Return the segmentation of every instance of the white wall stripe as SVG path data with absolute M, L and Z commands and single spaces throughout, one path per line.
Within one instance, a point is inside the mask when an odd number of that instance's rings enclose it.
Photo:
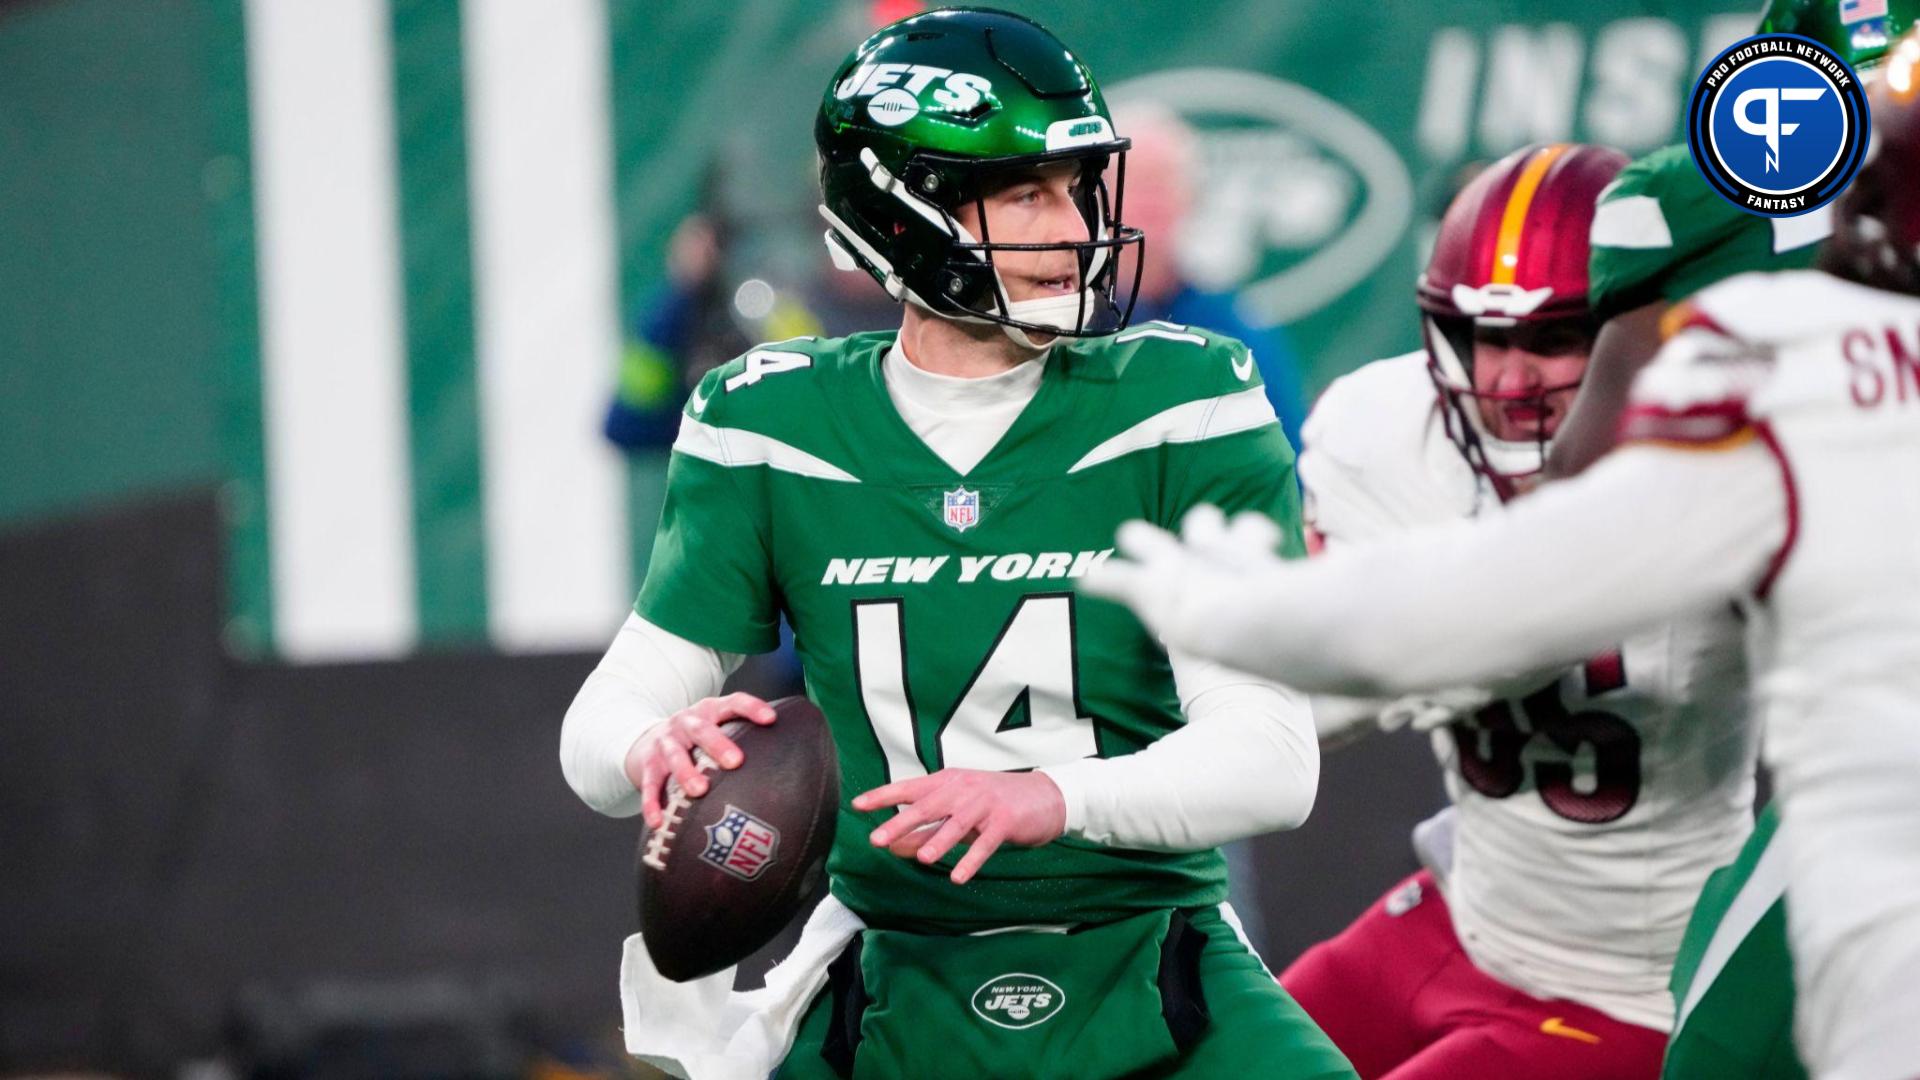
M 598 434 L 620 348 L 605 0 L 465 0 L 462 11 L 476 289 L 476 318 L 491 637 L 503 649 L 603 647 L 631 602 L 624 503 L 617 454 Z
M 398 257 L 391 79 L 390 16 L 386 0 L 248 0 L 245 9 L 259 264 L 269 539 L 277 650 L 291 660 L 402 654 L 417 635 Z
M 1162 411 L 1137 423 L 1093 448 L 1067 471 L 1073 473 L 1137 451 L 1171 443 L 1185 443 L 1226 436 L 1278 422 L 1264 387 L 1254 387 L 1217 397 L 1191 401 Z

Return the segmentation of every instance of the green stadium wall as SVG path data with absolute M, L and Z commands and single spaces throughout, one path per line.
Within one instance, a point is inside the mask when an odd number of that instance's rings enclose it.
M 261 0 L 13 0 L 0 16 L 0 529 L 184 488 L 214 488 L 226 520 L 226 642 L 235 655 L 358 660 L 477 645 L 524 653 L 592 647 L 611 635 L 642 572 L 659 497 L 661 454 L 624 459 L 597 435 L 626 326 L 660 280 L 665 241 L 682 215 L 700 204 L 729 216 L 739 235 L 735 261 L 780 286 L 803 288 L 820 266 L 809 121 L 827 71 L 869 27 L 871 5 L 777 0 L 733 7 L 598 0 L 353 0 L 307 5 Z M 1747 3 L 1539 0 L 1353 6 L 1234 0 L 1115 7 L 1058 0 L 1008 0 L 1081 50 L 1115 99 L 1159 99 L 1200 128 L 1205 166 L 1195 276 L 1237 290 L 1244 317 L 1287 327 L 1308 386 L 1418 343 L 1409 292 L 1428 227 L 1464 167 L 1531 141 L 1577 138 L 1642 151 L 1673 139 L 1701 56 L 1749 29 Z

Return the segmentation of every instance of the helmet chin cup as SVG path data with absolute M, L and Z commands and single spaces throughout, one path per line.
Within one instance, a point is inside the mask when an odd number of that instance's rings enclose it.
M 1460 333 L 1450 333 L 1439 318 L 1428 316 L 1423 321 L 1427 342 L 1428 372 L 1440 402 L 1445 433 L 1473 471 L 1486 480 L 1503 503 L 1518 495 L 1521 483 L 1543 471 L 1552 439 L 1543 432 L 1534 440 L 1512 440 L 1500 438 L 1489 428 L 1479 406 L 1481 401 L 1536 401 L 1544 411 L 1548 396 L 1577 388 L 1580 382 L 1544 387 L 1526 394 L 1485 393 L 1475 389 L 1468 364 L 1463 360 L 1459 349 L 1472 347 L 1471 322 L 1464 322 Z
M 1070 294 L 1010 302 L 1005 305 L 1011 321 L 1000 324 L 1010 338 L 1024 347 L 1038 351 L 1050 346 L 1054 337 L 1090 323 L 1097 309 L 1097 300 L 1090 290 L 1082 289 Z M 1045 335 L 1045 341 L 1035 341 L 1024 327 L 1053 328 L 1039 331 Z

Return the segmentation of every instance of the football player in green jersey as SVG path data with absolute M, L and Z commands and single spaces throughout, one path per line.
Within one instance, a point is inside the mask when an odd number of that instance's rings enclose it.
M 731 971 L 682 986 L 664 983 L 630 942 L 623 974 L 629 1050 L 678 1063 L 724 1057 L 743 1075 L 824 1076 L 1352 1076 L 1352 1069 L 1248 947 L 1229 908 L 1220 843 L 1303 821 L 1315 791 L 1318 749 L 1305 700 L 1276 684 L 1168 654 L 1124 607 L 1076 596 L 1073 583 L 1108 556 L 1115 526 L 1133 516 L 1171 524 L 1202 503 L 1261 513 L 1267 550 L 1302 551 L 1292 456 L 1244 345 L 1201 329 L 1157 322 L 1131 328 L 1116 285 L 1143 238 L 1121 223 L 1125 150 L 1091 74 L 1055 37 L 1022 17 L 980 9 L 942 9 L 899 22 L 871 36 L 834 73 L 816 121 L 827 243 L 841 269 L 868 274 L 904 307 L 900 330 L 766 344 L 708 374 L 691 398 L 675 445 L 655 552 L 632 617 L 566 717 L 561 754 L 569 783 L 595 809 L 660 822 L 663 797 L 706 791 L 696 755 L 735 768 L 741 751 L 717 726 L 730 718 L 772 722 L 765 702 L 716 694 L 740 655 L 771 649 L 783 615 L 839 750 L 844 798 L 828 868 L 831 893 L 752 1007 L 722 1007 Z M 1218 512 L 1193 524 L 1227 533 Z
M 1797 217 L 1773 218 L 1746 213 L 1712 191 L 1700 175 L 1685 143 L 1654 151 L 1629 165 L 1602 196 L 1591 233 L 1590 294 L 1597 317 L 1604 320 L 1583 387 L 1549 455 L 1548 477 L 1574 476 L 1607 451 L 1634 377 L 1662 343 L 1661 321 L 1673 304 L 1710 285 L 1742 272 L 1809 268 L 1831 228 L 1830 207 Z M 1779 814 L 1769 805 L 1737 860 L 1711 877 L 1690 922 L 1671 976 L 1677 1016 L 1664 1067 L 1666 1077 L 1801 1080 L 1806 1076 L 1793 1047 L 1794 988 L 1786 934 L 1785 877 L 1779 858 L 1766 858 Z M 1920 0 L 1772 0 L 1755 32 L 1800 34 L 1831 47 L 1870 83 L 1894 42 L 1920 18 Z
M 1797 217 L 1775 218 L 1745 212 L 1713 191 L 1699 173 L 1685 142 L 1657 149 L 1631 163 L 1601 197 L 1591 233 L 1590 297 L 1596 317 L 1602 321 L 1584 384 L 1549 453 L 1548 478 L 1577 475 L 1613 445 L 1615 427 L 1633 379 L 1661 344 L 1660 320 L 1672 304 L 1720 280 L 1742 272 L 1803 269 L 1812 266 L 1818 245 L 1831 231 L 1830 206 Z M 1831 48 L 1870 84 L 1891 43 L 1920 18 L 1920 0 L 1771 0 L 1755 33 L 1786 33 L 1809 37 Z

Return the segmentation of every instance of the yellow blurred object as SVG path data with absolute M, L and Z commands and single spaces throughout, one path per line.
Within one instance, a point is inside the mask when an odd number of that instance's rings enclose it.
M 824 332 L 821 323 L 805 305 L 783 293 L 777 300 L 772 311 L 763 323 L 763 337 L 769 341 L 781 341 L 803 336 L 816 336 Z
M 1920 85 L 1920 28 L 1908 33 L 1894 49 L 1887 63 L 1884 84 L 1888 93 L 1900 100 L 1912 99 Z

